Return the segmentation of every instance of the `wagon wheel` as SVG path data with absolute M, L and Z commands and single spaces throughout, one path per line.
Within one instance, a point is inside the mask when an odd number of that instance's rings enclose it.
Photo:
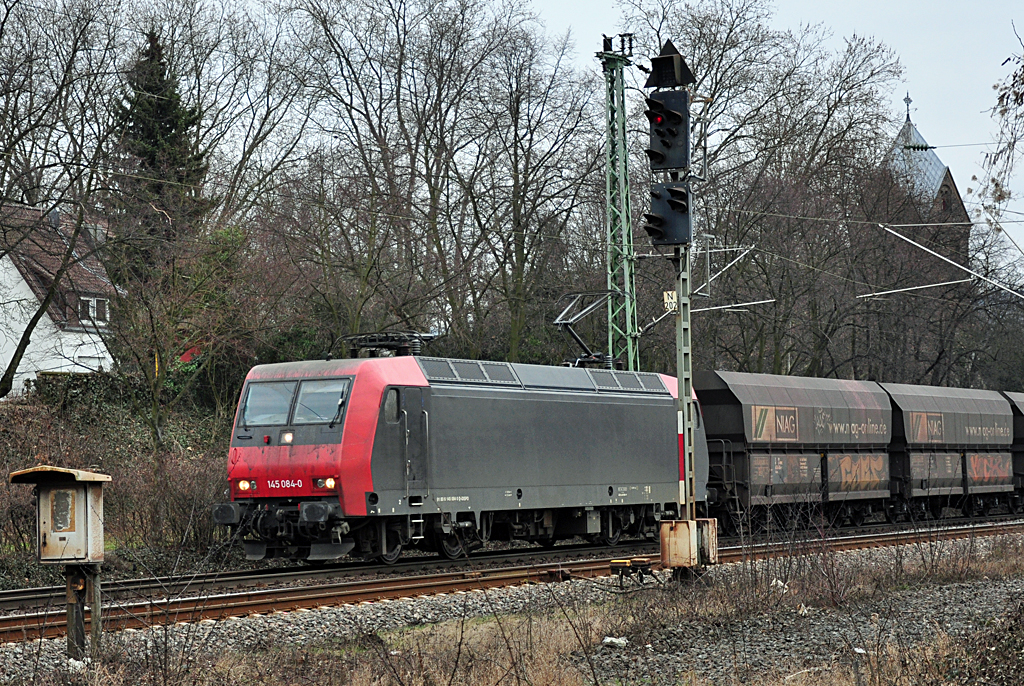
M 443 556 L 449 559 L 457 559 L 466 555 L 465 549 L 461 541 L 456 534 L 453 532 L 449 534 L 439 534 L 437 537 L 437 544 L 438 552 Z
M 729 513 L 727 519 L 724 519 L 727 533 L 731 536 L 748 537 L 752 535 L 753 531 L 753 516 L 749 510 L 746 511 L 738 509 Z
M 400 558 L 402 551 L 402 546 L 400 537 L 398 532 L 389 528 L 386 533 L 386 540 L 383 545 L 383 549 L 380 555 L 378 555 L 378 559 L 385 564 L 393 564 Z
M 859 527 L 863 526 L 866 517 L 863 508 L 855 508 L 851 511 L 850 518 L 850 522 L 853 527 Z
M 896 516 L 895 509 L 891 503 L 885 502 L 883 505 L 883 510 L 885 521 L 890 524 L 896 522 Z

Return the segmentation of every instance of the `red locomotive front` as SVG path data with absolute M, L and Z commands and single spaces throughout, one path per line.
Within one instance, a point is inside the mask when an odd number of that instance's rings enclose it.
M 231 502 L 219 504 L 213 509 L 215 522 L 239 528 L 248 558 L 284 556 L 311 559 L 335 559 L 349 552 L 355 545 L 350 518 L 367 515 L 366 494 L 372 491 L 371 454 L 383 391 L 388 385 L 423 386 L 428 385 L 413 357 L 398 359 L 359 359 L 305 362 L 257 366 L 247 376 L 236 415 L 228 462 Z

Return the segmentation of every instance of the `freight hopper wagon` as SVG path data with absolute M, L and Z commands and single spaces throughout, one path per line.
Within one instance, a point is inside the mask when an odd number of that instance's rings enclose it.
M 893 441 L 890 449 L 894 496 L 899 498 L 897 506 L 918 517 L 928 511 L 935 518 L 941 517 L 946 507 L 960 509 L 965 515 L 984 514 L 997 507 L 1015 507 L 1013 463 L 1011 448 L 1013 440 L 1013 418 L 1010 404 L 1001 393 L 990 391 L 882 383 L 891 398 L 893 414 Z
M 804 526 L 812 513 L 822 513 L 828 522 L 860 524 L 871 515 L 883 510 L 890 497 L 890 477 L 887 447 L 891 436 L 892 412 L 887 394 L 873 382 L 721 372 L 695 372 L 694 385 L 704 414 L 710 467 L 707 500 L 709 512 L 730 533 L 767 527 L 776 519 L 788 526 Z
M 657 536 L 660 519 L 677 518 L 681 478 L 673 378 L 644 373 L 404 356 L 277 364 L 253 367 L 243 388 L 229 455 L 230 502 L 215 507 L 214 520 L 237 529 L 249 558 L 278 557 L 323 560 L 350 554 L 395 561 L 404 547 L 414 546 L 457 558 L 491 539 L 518 539 L 547 544 L 579 535 L 612 544 L 623 534 Z
M 1012 447 L 1014 495 L 1011 500 L 1012 511 L 1019 513 L 1024 507 L 1021 495 L 1024 490 L 1024 393 L 1012 392 L 1003 393 L 1010 400 L 1013 417 L 1013 438 Z

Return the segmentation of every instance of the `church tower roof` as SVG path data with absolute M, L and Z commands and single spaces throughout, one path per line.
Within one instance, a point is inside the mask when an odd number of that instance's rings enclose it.
M 895 141 L 890 156 L 894 171 L 905 179 L 922 199 L 931 200 L 937 196 L 947 171 L 946 166 L 919 132 L 910 118 L 910 100 L 909 93 L 904 101 L 907 105 L 907 118 Z

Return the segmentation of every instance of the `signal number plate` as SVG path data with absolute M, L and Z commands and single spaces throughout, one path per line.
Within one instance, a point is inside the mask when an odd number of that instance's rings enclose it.
M 283 488 L 301 488 L 303 485 L 302 479 L 297 480 L 272 480 L 268 481 L 268 487 L 272 489 Z

